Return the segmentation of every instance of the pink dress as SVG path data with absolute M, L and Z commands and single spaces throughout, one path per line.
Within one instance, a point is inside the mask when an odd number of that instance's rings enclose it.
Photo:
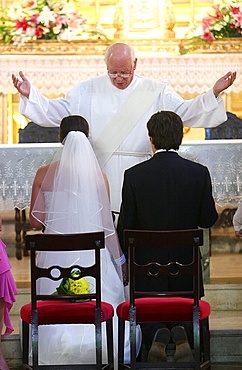
M 4 315 L 4 322 L 6 329 L 4 335 L 8 335 L 12 333 L 13 329 L 9 314 L 9 312 L 13 304 L 16 300 L 15 295 L 17 293 L 17 289 L 11 272 L 11 266 L 5 249 L 6 245 L 0 239 L 0 298 L 4 299 L 5 304 Z

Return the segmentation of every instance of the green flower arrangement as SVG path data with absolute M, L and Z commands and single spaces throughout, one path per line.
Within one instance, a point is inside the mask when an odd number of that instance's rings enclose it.
M 68 295 L 85 294 L 89 294 L 91 290 L 90 289 L 90 283 L 83 277 L 84 278 L 76 279 L 76 280 L 69 278 L 63 278 L 58 288 L 57 286 L 56 292 L 52 293 L 55 295 L 60 294 Z M 76 270 L 71 273 L 72 277 L 77 277 L 79 276 L 79 272 L 80 271 Z M 79 302 L 86 301 L 89 299 L 83 300 L 77 300 L 73 299 L 72 302 Z

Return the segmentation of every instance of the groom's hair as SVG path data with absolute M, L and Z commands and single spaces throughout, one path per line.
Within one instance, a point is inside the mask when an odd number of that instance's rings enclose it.
M 77 115 L 69 115 L 71 116 L 64 117 L 61 122 L 60 127 L 60 142 L 64 142 L 63 141 L 69 132 L 74 131 L 80 131 L 84 133 L 88 138 L 89 134 L 89 125 L 85 118 L 81 116 Z
M 170 111 L 159 111 L 151 116 L 147 124 L 148 134 L 153 140 L 154 147 L 158 150 L 159 149 L 169 150 L 171 149 L 178 150 L 183 138 L 183 123 L 179 115 L 174 112 Z

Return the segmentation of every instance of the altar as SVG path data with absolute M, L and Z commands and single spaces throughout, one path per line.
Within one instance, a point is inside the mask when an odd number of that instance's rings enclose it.
M 242 140 L 210 140 L 208 141 L 184 141 L 180 147 L 179 154 L 183 157 L 202 164 L 208 167 L 211 177 L 214 197 L 216 205 L 222 207 L 229 205 L 236 207 L 242 198 Z M 57 149 L 63 147 L 58 143 L 50 144 L 15 144 L 11 145 L 5 144 L 0 145 L 0 211 L 17 209 L 22 210 L 29 208 L 32 185 L 34 177 L 38 168 L 45 164 L 50 163 Z
M 228 205 L 236 207 L 242 198 L 242 140 L 211 140 L 207 141 L 184 141 L 180 147 L 179 154 L 183 157 L 202 164 L 208 167 L 211 177 L 213 190 L 213 194 L 216 204 L 221 207 Z M 58 143 L 50 144 L 0 144 L 0 211 L 17 209 L 22 210 L 29 208 L 32 185 L 34 177 L 38 168 L 43 165 L 49 163 L 52 159 L 57 149 L 62 146 Z
M 25 210 L 29 209 L 32 185 L 34 177 L 38 168 L 42 165 L 49 163 L 52 159 L 57 149 L 63 147 L 58 143 L 50 144 L 15 144 L 11 145 L 5 144 L 0 145 L 0 211 L 11 210 L 15 211 L 16 223 L 16 255 L 20 260 L 22 257 L 21 244 L 22 238 L 21 234 L 23 225 L 26 226 Z M 180 147 L 179 154 L 183 157 L 202 164 L 208 167 L 211 177 L 214 198 L 217 206 L 222 207 L 228 206 L 236 208 L 241 200 L 242 196 L 242 140 L 210 140 L 206 141 L 184 141 Z M 204 267 L 208 268 L 209 260 L 209 245 L 207 237 L 206 251 L 203 258 L 203 263 Z

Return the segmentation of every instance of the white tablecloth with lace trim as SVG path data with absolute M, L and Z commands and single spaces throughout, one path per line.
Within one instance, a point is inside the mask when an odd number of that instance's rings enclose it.
M 242 201 L 242 140 L 209 140 L 207 141 L 197 141 L 183 143 L 180 148 L 179 153 L 184 157 L 207 166 L 210 172 L 213 189 L 213 194 L 216 204 L 222 207 L 228 205 L 237 207 L 241 199 Z
M 60 144 L 15 144 L 11 145 L 5 144 L 0 145 L 0 211 L 5 210 L 12 210 L 15 208 L 22 210 L 28 208 L 30 204 L 30 200 L 33 180 L 37 170 L 40 166 L 48 163 L 52 160 L 53 156 Z
M 16 144 L 12 145 L 4 144 L 0 145 L 0 210 L 11 210 L 15 208 L 22 210 L 28 208 L 30 204 L 30 199 L 33 180 L 38 168 L 42 165 L 50 162 L 55 152 L 62 145 L 58 144 Z M 238 204 L 242 196 L 242 140 L 210 140 L 208 141 L 190 141 L 184 142 L 180 148 L 179 153 L 184 157 L 207 166 L 210 172 L 213 186 L 213 194 L 217 205 L 224 206 L 228 204 L 235 206 Z

